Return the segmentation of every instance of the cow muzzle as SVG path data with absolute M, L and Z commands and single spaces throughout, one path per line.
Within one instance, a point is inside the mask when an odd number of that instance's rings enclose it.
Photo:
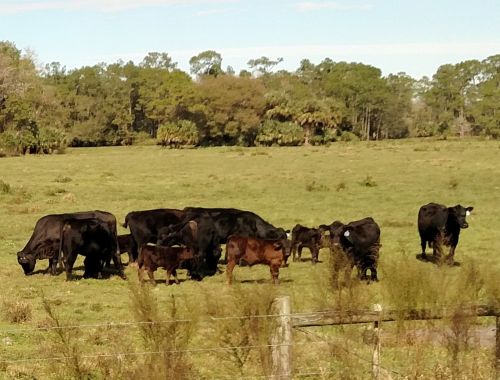
M 465 229 L 469 227 L 468 223 L 466 222 L 464 222 L 461 227 L 463 229 Z

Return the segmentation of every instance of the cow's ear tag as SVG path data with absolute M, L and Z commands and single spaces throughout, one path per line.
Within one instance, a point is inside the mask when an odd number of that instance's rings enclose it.
M 471 213 L 471 211 L 467 210 L 466 212 L 466 216 L 469 216 Z
M 350 232 L 349 231 L 345 231 L 344 234 L 345 238 L 346 237 L 350 236 Z

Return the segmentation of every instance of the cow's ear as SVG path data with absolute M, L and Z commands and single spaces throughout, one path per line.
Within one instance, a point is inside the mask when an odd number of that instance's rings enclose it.
M 471 213 L 474 208 L 475 207 L 467 207 L 466 210 L 466 214 L 467 216 L 471 214 Z
M 351 228 L 348 228 L 344 229 L 344 230 L 342 234 L 348 241 L 352 242 L 352 232 Z

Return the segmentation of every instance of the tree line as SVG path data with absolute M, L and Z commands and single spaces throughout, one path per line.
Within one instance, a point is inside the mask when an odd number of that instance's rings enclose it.
M 214 51 L 204 51 L 190 59 L 190 74 L 180 70 L 167 53 L 151 52 L 138 64 L 131 62 L 104 63 L 68 70 L 60 63 L 54 62 L 39 68 L 30 52 L 23 52 L 10 41 L 0 43 L 0 154 L 49 153 L 60 150 L 65 146 L 91 146 L 120 145 L 151 142 L 173 147 L 227 145 L 255 146 L 327 144 L 335 141 L 384 139 L 444 135 L 481 135 L 500 138 L 500 54 L 481 60 L 474 60 L 442 65 L 432 77 L 417 80 L 403 73 L 383 75 L 380 69 L 361 63 L 336 62 L 327 58 L 317 65 L 304 58 L 294 73 L 278 69 L 282 59 L 258 58 L 248 61 L 248 69 L 236 73 L 230 66 L 222 68 L 222 55 Z

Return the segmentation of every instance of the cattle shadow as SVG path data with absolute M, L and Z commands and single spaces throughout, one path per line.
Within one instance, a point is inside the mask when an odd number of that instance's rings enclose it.
M 185 282 L 191 280 L 189 279 L 179 279 L 179 284 L 176 284 L 175 280 L 171 278 L 168 285 L 179 285 Z M 161 284 L 166 285 L 166 279 L 155 279 L 155 283 L 156 285 Z M 150 282 L 150 280 L 144 280 L 144 282 Z
M 296 261 L 294 261 L 295 263 L 306 262 L 312 262 L 312 258 L 311 257 L 307 257 L 303 258 L 302 257 Z M 323 263 L 323 261 L 321 260 L 317 260 L 316 263 Z
M 247 279 L 246 280 L 236 281 L 233 282 L 237 282 L 242 283 L 257 284 L 272 284 L 272 280 L 270 279 Z M 282 283 L 290 283 L 294 281 L 290 279 L 289 279 L 279 279 L 279 282 Z
M 461 263 L 457 261 L 454 261 L 451 265 L 447 263 L 445 258 L 439 257 L 432 254 L 428 254 L 424 256 L 420 253 L 421 254 L 416 254 L 416 259 L 420 261 L 433 264 L 439 266 L 460 267 Z

